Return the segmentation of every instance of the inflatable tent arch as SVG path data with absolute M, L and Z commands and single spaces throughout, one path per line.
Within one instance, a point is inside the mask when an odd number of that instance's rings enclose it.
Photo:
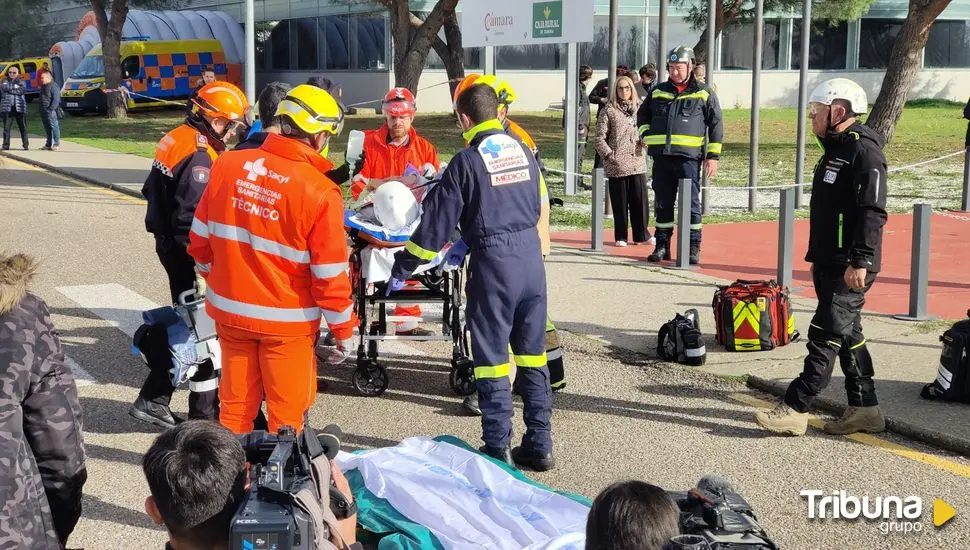
M 130 10 L 122 32 L 122 37 L 137 37 L 141 40 L 175 40 L 216 39 L 222 44 L 227 64 L 237 67 L 242 67 L 245 55 L 245 37 L 241 24 L 222 11 L 156 11 Z M 51 47 L 49 54 L 56 81 L 62 85 L 90 51 L 101 43 L 95 15 L 89 11 L 80 20 L 73 41 L 58 42 Z M 240 74 L 228 76 L 241 83 L 242 78 Z

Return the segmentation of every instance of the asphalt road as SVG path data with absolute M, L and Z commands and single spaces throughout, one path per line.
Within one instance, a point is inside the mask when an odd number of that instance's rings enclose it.
M 970 462 L 891 435 L 853 439 L 827 436 L 816 428 L 800 439 L 767 437 L 752 423 L 753 403 L 765 398 L 740 384 L 650 361 L 624 349 L 606 346 L 580 334 L 563 334 L 569 379 L 566 391 L 555 396 L 554 435 L 559 468 L 533 477 L 551 486 L 593 497 L 610 482 L 628 478 L 642 479 L 670 489 L 687 489 L 705 474 L 716 473 L 728 479 L 745 495 L 777 542 L 785 549 L 898 549 L 970 547 L 970 519 L 958 515 L 970 509 Z M 32 290 L 49 302 L 67 354 L 78 376 L 84 416 L 89 472 L 82 519 L 69 543 L 70 548 L 161 548 L 166 535 L 143 515 L 143 501 L 148 492 L 140 468 L 140 458 L 159 431 L 129 417 L 127 411 L 147 370 L 130 352 L 130 336 L 143 308 L 163 303 L 167 296 L 164 274 L 154 254 L 152 238 L 143 231 L 143 202 L 6 160 L 0 171 L 0 250 L 29 252 L 42 261 L 42 268 Z M 349 385 L 350 365 L 321 371 L 331 389 L 319 395 L 310 417 L 315 424 L 337 423 L 343 427 L 346 447 L 355 449 L 392 445 L 407 436 L 453 434 L 478 445 L 479 419 L 465 416 L 447 384 L 449 346 L 424 343 L 388 356 L 392 388 L 381 398 L 359 398 Z M 880 521 L 809 520 L 807 501 L 798 492 L 812 489 L 862 496 L 920 496 L 924 506 L 918 534 L 880 533 Z M 941 498 L 957 509 L 958 516 L 940 530 L 932 526 L 932 499 Z M 174 409 L 186 411 L 186 392 L 177 392 Z M 569 277 L 551 265 L 549 278 Z M 583 300 L 582 296 L 558 295 L 553 300 Z

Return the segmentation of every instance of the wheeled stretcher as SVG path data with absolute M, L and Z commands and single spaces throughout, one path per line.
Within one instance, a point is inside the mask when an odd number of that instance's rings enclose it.
M 447 247 L 433 260 L 421 266 L 402 290 L 385 295 L 395 254 L 402 250 L 417 222 L 405 230 L 392 234 L 368 219 L 366 215 L 350 210 L 345 213 L 345 228 L 350 236 L 351 248 L 349 263 L 356 312 L 359 320 L 357 360 L 352 382 L 355 389 L 363 396 L 380 396 L 389 386 L 387 368 L 379 362 L 379 343 L 385 341 L 452 341 L 451 373 L 448 382 L 458 395 L 469 395 L 475 391 L 474 373 L 463 309 L 463 267 L 444 268 L 443 260 Z M 397 302 L 424 304 L 441 304 L 440 335 L 424 336 L 406 336 L 391 334 L 388 329 L 394 321 L 406 319 L 387 314 L 387 304 Z

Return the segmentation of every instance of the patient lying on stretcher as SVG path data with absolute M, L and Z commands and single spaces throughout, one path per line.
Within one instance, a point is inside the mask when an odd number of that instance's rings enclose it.
M 372 193 L 364 192 L 353 208 L 345 211 L 345 228 L 360 241 L 367 244 L 360 249 L 362 272 L 367 284 L 389 280 L 395 254 L 403 248 L 421 221 L 421 201 L 436 182 L 418 176 L 403 178 L 406 182 L 391 180 L 383 182 Z M 450 244 L 444 247 L 435 258 L 420 267 L 414 274 L 418 274 L 439 267 Z

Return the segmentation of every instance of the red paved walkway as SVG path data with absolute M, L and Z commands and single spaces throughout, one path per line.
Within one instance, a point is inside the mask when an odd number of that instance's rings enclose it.
M 750 222 L 746 223 L 714 224 L 705 226 L 700 272 L 726 280 L 742 278 L 775 278 L 777 255 L 777 222 Z M 931 219 L 929 312 L 945 319 L 962 319 L 970 306 L 970 214 L 958 214 L 964 221 L 934 214 Z M 891 215 L 884 237 L 883 270 L 868 295 L 866 310 L 888 314 L 907 313 L 909 301 L 910 254 L 912 243 L 912 215 Z M 795 243 L 793 286 L 802 288 L 800 294 L 814 298 L 808 264 L 803 260 L 808 238 L 808 220 L 796 220 L 794 235 Z M 612 255 L 644 259 L 654 247 L 643 245 L 618 248 L 612 246 L 611 230 L 607 230 L 606 251 Z M 578 248 L 590 247 L 589 232 L 565 232 L 553 234 L 553 241 L 560 245 Z

